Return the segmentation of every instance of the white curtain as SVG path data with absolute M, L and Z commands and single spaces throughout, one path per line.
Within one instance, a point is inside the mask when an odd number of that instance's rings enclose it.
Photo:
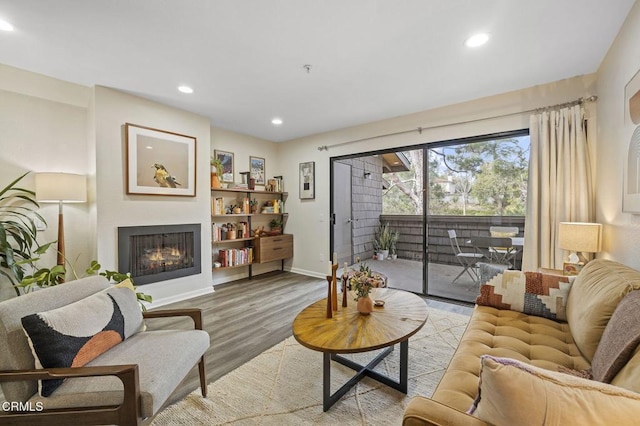
M 576 106 L 535 114 L 530 117 L 530 134 L 531 146 L 525 227 L 525 243 L 522 268 L 525 271 L 535 271 L 539 268 L 561 269 L 566 253 L 556 247 L 558 223 L 563 221 L 580 222 L 593 222 L 595 217 L 594 189 L 586 130 L 586 123 L 582 106 Z

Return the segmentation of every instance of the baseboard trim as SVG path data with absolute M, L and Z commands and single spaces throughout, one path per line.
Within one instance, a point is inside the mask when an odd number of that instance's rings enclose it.
M 167 297 L 161 299 L 155 300 L 150 304 L 146 306 L 148 309 L 152 309 L 174 303 L 213 293 L 215 292 L 214 287 L 209 287 L 200 289 L 178 295 Z
M 323 274 L 315 271 L 310 271 L 302 269 L 296 268 L 286 268 L 285 266 L 285 270 L 287 270 L 293 273 L 312 277 L 321 279 L 325 279 L 327 277 Z

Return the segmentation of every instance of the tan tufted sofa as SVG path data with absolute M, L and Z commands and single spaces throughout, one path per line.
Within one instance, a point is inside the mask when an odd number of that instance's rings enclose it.
M 618 303 L 631 291 L 640 289 L 640 272 L 615 262 L 607 260 L 594 260 L 585 266 L 573 283 L 567 299 L 567 323 L 507 310 L 501 310 L 486 306 L 476 306 L 467 328 L 451 361 L 431 399 L 418 396 L 413 398 L 406 408 L 403 422 L 404 426 L 421 425 L 493 425 L 466 413 L 472 405 L 478 393 L 481 364 L 480 357 L 485 354 L 518 360 L 548 370 L 556 372 L 565 368 L 576 370 L 588 370 L 604 330 Z M 611 384 L 635 392 L 640 392 L 640 347 L 637 347 L 626 364 L 613 379 Z M 523 389 L 522 393 L 514 392 L 513 399 L 523 406 L 523 412 L 536 409 L 533 403 L 527 407 L 527 389 Z M 511 396 L 507 393 L 505 405 Z

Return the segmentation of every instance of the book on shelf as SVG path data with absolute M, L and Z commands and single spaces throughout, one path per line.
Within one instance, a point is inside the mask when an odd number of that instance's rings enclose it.
M 224 199 L 221 197 L 214 197 L 216 198 L 212 198 L 212 215 L 221 215 L 225 214 L 224 205 Z
M 220 262 L 222 267 L 228 267 L 240 265 L 251 264 L 253 260 L 253 247 L 244 247 L 246 248 L 232 249 L 220 249 L 218 253 L 218 262 Z
M 283 176 L 274 176 L 274 178 L 270 179 L 267 180 L 267 184 L 265 185 L 265 189 L 266 191 L 275 192 L 284 192 Z

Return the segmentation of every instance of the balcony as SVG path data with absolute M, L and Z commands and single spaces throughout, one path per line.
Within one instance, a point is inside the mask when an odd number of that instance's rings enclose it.
M 524 216 L 428 216 L 427 250 L 424 250 L 422 216 L 380 215 L 380 223 L 388 222 L 391 228 L 399 231 L 400 237 L 397 246 L 398 260 L 367 260 L 368 265 L 374 270 L 384 274 L 388 277 L 390 287 L 422 293 L 423 271 L 423 259 L 427 253 L 428 287 L 428 295 L 473 303 L 478 293 L 479 286 L 466 273 L 453 283 L 452 280 L 463 270 L 452 251 L 447 231 L 452 229 L 456 231 L 463 251 L 473 252 L 474 248 L 466 242 L 469 238 L 477 236 L 489 236 L 489 226 L 517 226 L 520 230 L 519 236 L 524 234 Z M 371 259 L 373 255 L 373 248 L 370 253 L 360 253 L 361 259 Z M 516 260 L 522 260 L 520 255 Z

